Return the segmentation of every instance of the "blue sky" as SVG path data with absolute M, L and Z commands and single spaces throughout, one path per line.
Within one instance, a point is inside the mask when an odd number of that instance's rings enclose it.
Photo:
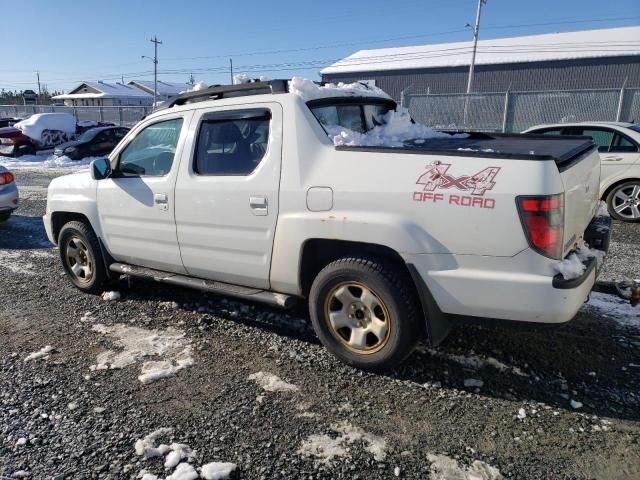
M 0 40 L 4 48 L 0 71 L 0 88 L 12 89 L 36 88 L 35 71 L 39 69 L 42 83 L 51 89 L 66 90 L 82 80 L 119 80 L 122 74 L 126 81 L 136 78 L 152 79 L 153 63 L 140 55 L 153 55 L 153 46 L 148 39 L 155 35 L 164 42 L 159 48 L 159 78 L 171 81 L 186 81 L 191 70 L 196 78 L 210 84 L 228 82 L 230 56 L 237 73 L 251 71 L 252 76 L 266 75 L 273 79 L 301 75 L 317 80 L 319 68 L 360 49 L 438 43 L 471 39 L 472 32 L 464 24 L 474 22 L 476 0 L 344 0 L 302 1 L 271 0 L 166 2 L 158 0 L 113 0 L 96 2 L 20 0 L 15 14 L 3 21 Z M 517 35 L 621 26 L 640 25 L 640 0 L 536 0 L 489 0 L 483 11 L 480 38 L 497 38 Z

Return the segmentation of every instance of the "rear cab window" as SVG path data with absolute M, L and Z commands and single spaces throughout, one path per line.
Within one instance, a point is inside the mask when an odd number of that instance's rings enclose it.
M 327 132 L 338 127 L 348 129 L 360 133 L 364 133 L 372 129 L 376 126 L 382 124 L 382 118 L 389 110 L 395 110 L 396 106 L 395 102 L 385 99 L 380 98 L 356 97 L 340 97 L 336 98 L 327 98 L 308 101 L 307 105 L 315 117 L 321 125 Z

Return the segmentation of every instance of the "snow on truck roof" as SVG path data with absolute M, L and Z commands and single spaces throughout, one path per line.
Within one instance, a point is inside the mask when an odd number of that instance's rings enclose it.
M 640 55 L 640 26 L 521 36 L 478 41 L 476 65 L 502 64 L 633 55 Z M 472 41 L 403 47 L 361 50 L 321 70 L 321 74 L 337 74 L 341 73 L 445 67 L 468 66 L 471 59 Z

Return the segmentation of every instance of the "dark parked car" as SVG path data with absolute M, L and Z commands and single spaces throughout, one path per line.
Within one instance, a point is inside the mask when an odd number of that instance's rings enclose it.
M 54 150 L 54 155 L 59 156 L 66 156 L 73 160 L 79 160 L 86 157 L 108 155 L 124 136 L 128 133 L 129 129 L 124 127 L 98 127 L 86 131 L 78 136 L 76 140 L 64 143 L 58 146 Z
M 1 118 L 0 119 L 0 128 L 11 127 L 16 123 L 20 121 L 20 120 L 15 118 L 9 117 L 3 117 Z

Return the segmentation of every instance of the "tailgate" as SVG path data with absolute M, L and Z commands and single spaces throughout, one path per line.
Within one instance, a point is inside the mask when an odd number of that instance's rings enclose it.
M 565 190 L 565 219 L 563 256 L 567 255 L 583 237 L 584 232 L 594 216 L 599 202 L 600 166 L 600 158 L 598 152 L 595 148 L 584 153 L 573 161 L 566 164 L 559 165 L 560 174 Z

